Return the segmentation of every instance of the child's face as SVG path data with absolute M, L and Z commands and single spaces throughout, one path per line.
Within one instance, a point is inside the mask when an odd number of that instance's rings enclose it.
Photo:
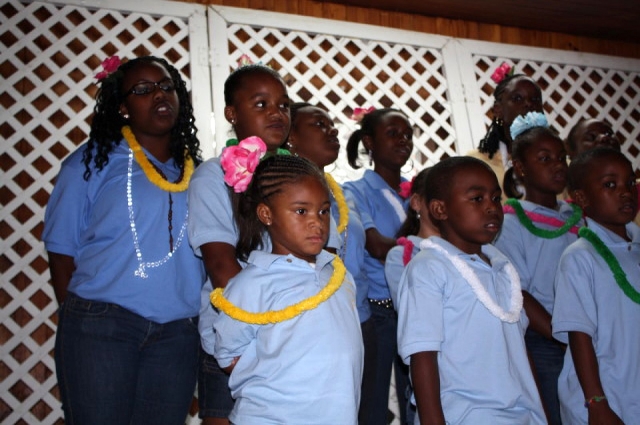
M 400 169 L 407 161 L 412 153 L 413 145 L 413 130 L 408 120 L 403 114 L 395 112 L 391 112 L 384 115 L 380 120 L 375 129 L 375 133 L 374 137 L 365 137 L 363 141 L 366 148 L 371 150 L 375 165 L 391 169 Z
M 444 200 L 432 200 L 429 204 L 430 211 L 433 217 L 440 221 L 440 229 L 442 237 L 466 253 L 479 253 L 482 245 L 492 242 L 500 231 L 503 221 L 503 213 L 501 203 L 501 190 L 496 177 L 492 171 L 481 165 L 475 165 L 456 170 L 452 178 L 449 194 Z
M 321 168 L 333 163 L 337 159 L 340 147 L 338 137 L 338 131 L 335 127 L 327 112 L 318 107 L 308 106 L 298 110 L 295 127 L 291 129 L 289 136 L 289 142 L 292 146 L 291 150 L 300 156 L 305 158 L 313 162 Z
M 301 259 L 314 263 L 316 257 L 327 243 L 329 232 L 330 203 L 328 189 L 315 177 L 308 176 L 294 184 L 286 184 L 282 187 L 282 191 L 271 198 L 268 204 L 260 204 L 257 211 L 259 219 L 266 225 L 272 242 L 272 253 L 285 255 L 291 254 Z
M 164 135 L 170 132 L 174 126 L 179 114 L 180 104 L 178 96 L 173 82 L 169 73 L 160 63 L 148 63 L 142 62 L 127 71 L 123 78 L 122 89 L 125 96 L 124 100 L 120 107 L 120 113 L 129 115 L 129 124 L 141 143 L 150 136 Z M 143 94 L 146 83 L 159 83 L 149 92 Z M 133 90 L 142 94 L 135 94 Z
M 608 146 L 619 151 L 620 149 L 620 142 L 610 126 L 602 120 L 590 119 L 581 122 L 576 130 L 574 134 L 575 146 L 575 151 L 571 156 L 576 156 L 585 151 L 587 151 L 599 146 Z
M 617 233 L 624 230 L 624 226 L 635 218 L 638 210 L 638 194 L 635 177 L 630 162 L 621 157 L 609 156 L 597 160 L 589 169 L 581 189 L 576 191 L 574 196 L 577 202 L 583 209 L 586 215 L 610 230 Z
M 510 127 L 516 117 L 533 111 L 538 112 L 542 112 L 543 108 L 540 88 L 535 84 L 533 80 L 527 77 L 521 77 L 510 81 L 502 94 L 500 99 L 494 104 L 494 115 L 503 120 L 503 127 L 505 130 L 505 140 L 511 141 L 510 131 Z
M 563 191 L 567 183 L 567 176 L 568 166 L 566 160 L 566 151 L 564 145 L 561 140 L 546 135 L 533 143 L 526 150 L 522 161 L 517 160 L 513 163 L 520 177 L 523 181 L 526 189 L 527 199 L 537 199 L 545 195 L 557 195 Z
M 233 124 L 237 138 L 241 140 L 251 136 L 258 136 L 264 141 L 269 151 L 274 151 L 284 143 L 289 131 L 290 122 L 289 103 L 290 103 L 286 88 L 282 81 L 267 73 L 257 73 L 245 76 L 240 87 L 233 96 L 234 101 L 233 105 L 225 107 L 225 116 L 228 121 Z

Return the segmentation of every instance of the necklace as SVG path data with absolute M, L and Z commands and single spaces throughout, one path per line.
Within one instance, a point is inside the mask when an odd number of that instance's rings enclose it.
M 123 136 L 127 142 L 131 150 L 134 152 L 136 160 L 144 172 L 149 181 L 164 191 L 173 192 L 181 192 L 186 190 L 188 186 L 194 170 L 194 162 L 190 155 L 185 152 L 185 161 L 182 177 L 174 183 L 169 182 L 159 173 L 157 169 L 144 153 L 134 134 L 129 126 L 123 126 L 121 130 Z
M 519 277 L 515 269 L 511 263 L 506 264 L 505 269 L 511 282 L 511 291 L 510 310 L 506 311 L 495 302 L 480 281 L 478 277 L 471 267 L 458 257 L 450 254 L 443 248 L 426 238 L 421 244 L 421 248 L 432 248 L 441 253 L 450 260 L 470 286 L 478 299 L 489 311 L 492 315 L 498 318 L 503 322 L 514 323 L 519 320 L 523 304 L 523 297 Z
M 316 294 L 297 303 L 284 308 L 280 310 L 271 310 L 266 312 L 258 313 L 248 312 L 234 305 L 225 298 L 223 294 L 223 288 L 217 288 L 211 292 L 210 298 L 212 305 L 232 318 L 236 320 L 250 324 L 262 325 L 267 324 L 274 324 L 292 319 L 297 316 L 306 311 L 315 309 L 320 304 L 330 298 L 341 286 L 345 277 L 346 269 L 339 257 L 334 255 L 334 271 L 326 286 Z
M 577 204 L 570 204 L 573 212 L 564 224 L 562 221 L 552 217 L 548 217 L 541 214 L 525 211 L 518 200 L 511 198 L 505 202 L 503 209 L 505 213 L 515 213 L 520 223 L 531 233 L 536 236 L 547 239 L 553 239 L 563 235 L 568 232 L 577 234 L 578 228 L 576 225 L 582 217 L 582 210 Z M 556 230 L 549 230 L 536 227 L 533 222 L 543 223 L 558 227 Z
M 135 251 L 137 260 L 139 265 L 134 275 L 146 279 L 148 276 L 145 269 L 159 267 L 171 259 L 176 250 L 179 248 L 183 239 L 187 225 L 188 209 L 175 246 L 173 244 L 173 239 L 171 233 L 172 225 L 171 227 L 172 214 L 170 205 L 169 221 L 170 225 L 169 229 L 170 237 L 170 251 L 161 260 L 150 262 L 144 262 L 140 246 L 135 219 L 132 191 L 132 178 L 134 153 L 132 149 L 129 149 L 129 153 L 127 173 L 127 201 L 128 213 Z
M 341 187 L 329 173 L 325 173 L 325 178 L 329 187 L 329 188 L 335 199 L 338 207 L 339 216 L 339 222 L 337 225 L 337 229 L 338 233 L 342 233 L 347 227 L 349 219 L 348 215 L 349 211 L 344 194 Z
M 630 284 L 624 271 L 613 253 L 599 237 L 590 229 L 586 227 L 581 227 L 579 231 L 579 236 L 590 242 L 598 254 L 603 258 L 613 274 L 615 281 L 625 294 L 634 302 L 640 304 L 640 293 Z

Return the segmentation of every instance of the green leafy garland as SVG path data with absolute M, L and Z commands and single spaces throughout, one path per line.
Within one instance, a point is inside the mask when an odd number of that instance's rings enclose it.
M 612 272 L 616 282 L 625 294 L 633 301 L 638 304 L 640 304 L 640 293 L 630 284 L 624 271 L 614 255 L 611 251 L 597 235 L 593 231 L 586 227 L 581 227 L 579 231 L 579 236 L 585 239 L 591 243 L 596 251 L 605 261 Z
M 568 232 L 582 217 L 582 210 L 577 204 L 571 204 L 573 212 L 572 214 L 562 226 L 555 230 L 542 229 L 535 226 L 530 218 L 526 214 L 520 203 L 517 199 L 510 198 L 505 203 L 513 208 L 521 224 L 531 233 L 536 236 L 547 239 L 553 239 L 561 236 Z

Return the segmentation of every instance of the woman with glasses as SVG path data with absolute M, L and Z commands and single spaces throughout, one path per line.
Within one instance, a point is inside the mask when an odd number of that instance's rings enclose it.
M 66 424 L 184 424 L 195 387 L 199 347 L 197 324 L 201 286 L 205 280 L 204 267 L 189 246 L 186 234 L 188 212 L 186 191 L 195 165 L 201 161 L 192 107 L 184 82 L 175 68 L 161 58 L 141 57 L 121 64 L 116 56 L 103 61 L 104 71 L 97 75 L 100 84 L 88 141 L 64 161 L 46 211 L 43 238 L 48 253 L 52 284 L 60 307 L 55 349 L 56 369 Z

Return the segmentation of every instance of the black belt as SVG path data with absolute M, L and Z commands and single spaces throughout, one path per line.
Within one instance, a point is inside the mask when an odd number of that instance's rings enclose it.
M 393 302 L 391 298 L 385 299 L 373 299 L 369 298 L 368 301 L 373 304 L 389 309 L 393 309 Z

